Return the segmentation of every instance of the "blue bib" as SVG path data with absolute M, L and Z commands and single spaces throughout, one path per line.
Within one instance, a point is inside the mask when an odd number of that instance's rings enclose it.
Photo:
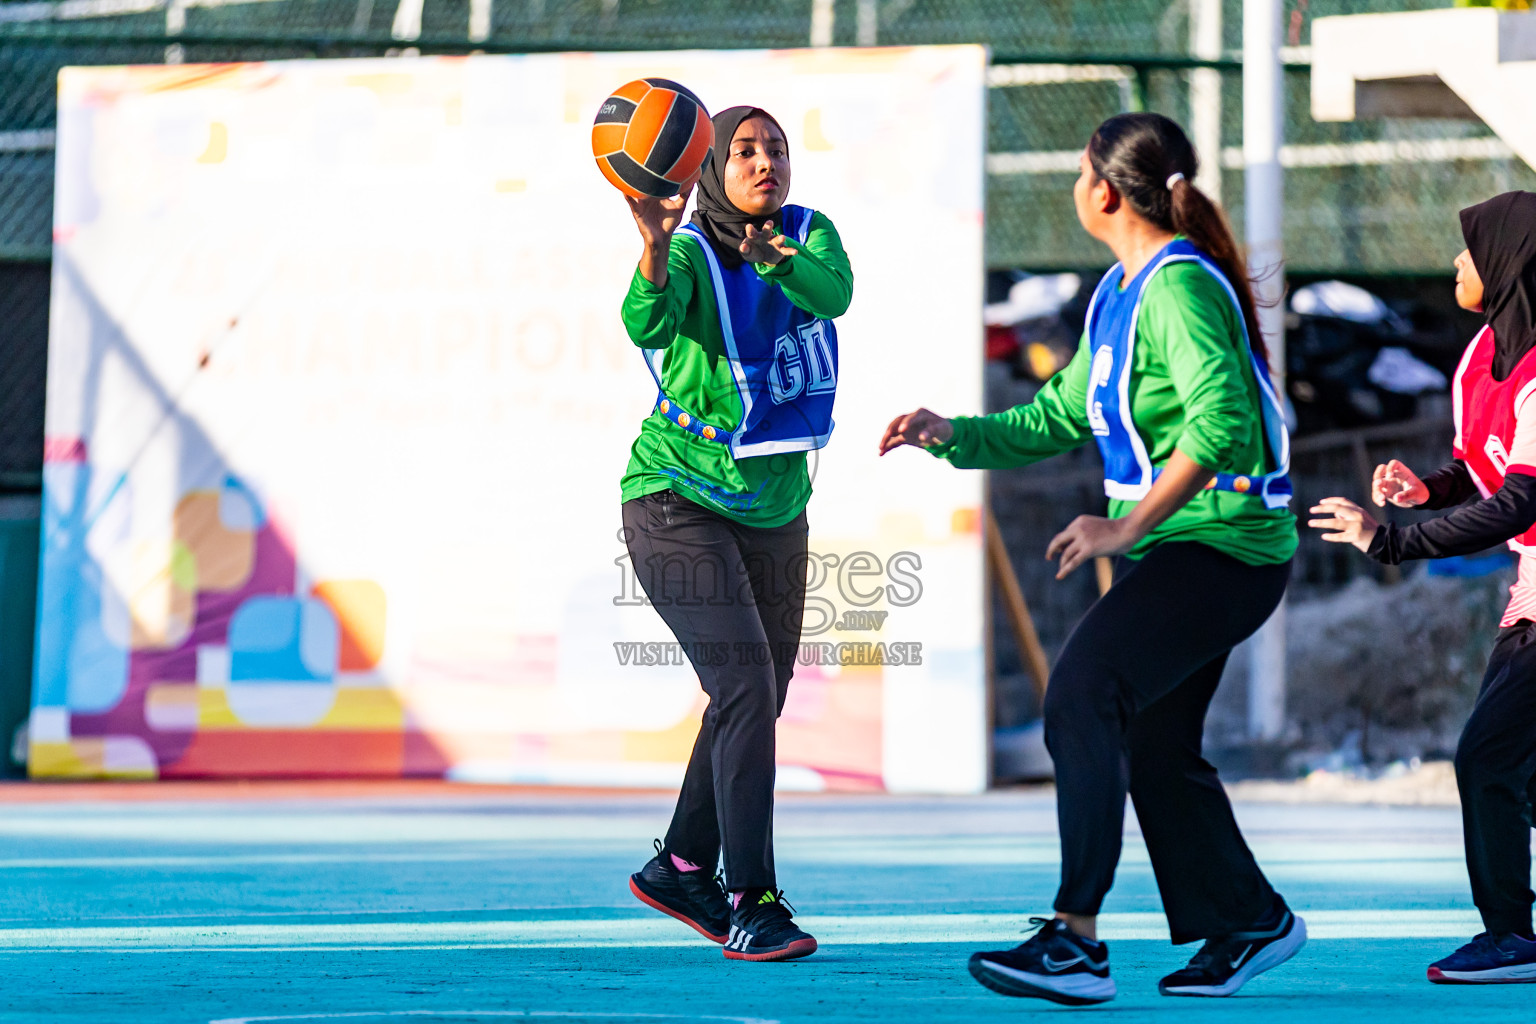
M 1265 365 L 1251 345 L 1239 300 L 1229 281 L 1208 255 L 1186 240 L 1177 239 L 1161 249 L 1122 291 L 1123 268 L 1118 263 L 1105 274 L 1094 291 L 1087 313 L 1087 331 L 1092 357 L 1086 403 L 1088 420 L 1104 462 L 1105 494 L 1114 499 L 1137 501 L 1144 499 L 1162 468 L 1153 466 L 1132 417 L 1129 387 L 1134 359 L 1138 313 L 1146 286 L 1162 267 L 1175 262 L 1196 262 L 1219 281 L 1231 301 L 1242 329 L 1243 344 L 1259 387 L 1262 419 L 1268 451 L 1279 467 L 1260 477 L 1219 472 L 1209 487 L 1261 497 L 1267 509 L 1288 506 L 1293 491 L 1288 477 L 1289 438 L 1281 405 Z
M 723 268 L 706 236 L 689 224 L 678 229 L 695 237 L 707 262 L 718 307 L 725 348 L 744 413 L 735 430 L 702 421 L 665 392 L 662 382 L 665 349 L 644 350 L 648 366 L 659 388 L 656 408 L 672 422 L 696 435 L 728 446 L 734 458 L 818 449 L 827 443 L 834 425 L 832 415 L 838 371 L 837 337 L 834 324 L 796 306 L 776 284 L 763 280 L 749 262 L 732 269 Z M 804 245 L 814 211 L 786 204 L 780 212 L 779 230 Z

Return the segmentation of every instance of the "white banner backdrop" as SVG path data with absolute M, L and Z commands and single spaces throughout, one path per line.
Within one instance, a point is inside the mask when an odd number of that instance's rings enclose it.
M 826 211 L 839 228 L 855 272 L 854 304 L 839 322 L 841 369 L 833 440 L 814 457 L 811 548 L 817 558 L 803 654 L 780 725 L 781 787 L 970 792 L 987 781 L 980 480 L 909 448 L 877 460 L 876 440 L 890 416 L 922 404 L 950 413 L 980 410 L 985 53 L 979 46 L 856 50 L 688 52 L 315 61 L 209 66 L 67 69 L 61 74 L 40 630 L 31 736 L 33 774 L 99 776 L 398 774 L 573 784 L 676 785 L 705 700 L 660 618 L 636 597 L 619 531 L 619 479 L 655 388 L 617 313 L 641 246 L 623 199 L 593 166 L 587 135 L 600 100 L 625 81 L 655 75 L 686 83 L 713 110 L 747 102 L 772 111 L 790 134 L 794 202 Z

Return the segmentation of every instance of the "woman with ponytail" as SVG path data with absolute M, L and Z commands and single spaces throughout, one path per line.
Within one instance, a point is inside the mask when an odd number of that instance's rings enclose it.
M 1027 404 L 990 416 L 944 418 L 924 408 L 894 418 L 881 441 L 881 454 L 912 444 L 965 469 L 1023 466 L 1095 441 L 1103 458 L 1109 518 L 1081 515 L 1049 543 L 1046 558 L 1059 558 L 1058 579 L 1097 556 L 1119 555 L 1114 584 L 1079 623 L 1061 651 L 1044 700 L 1045 733 L 1056 771 L 1063 874 L 1051 918 L 1034 918 L 1039 930 L 1017 949 L 974 954 L 969 968 L 978 981 L 999 993 L 1080 1005 L 1113 998 L 1107 945 L 1096 940 L 1096 919 L 1119 860 L 1126 793 L 1134 802 L 1175 944 L 1205 942 L 1186 966 L 1160 980 L 1164 995 L 1224 996 L 1295 954 L 1305 941 L 1305 928 L 1261 872 L 1239 831 L 1217 773 L 1201 754 L 1203 722 L 1231 649 L 1262 626 L 1283 598 L 1297 541 L 1287 473 L 1289 444 L 1279 400 L 1272 386 L 1242 257 L 1220 210 L 1193 185 L 1197 156 L 1181 128 L 1161 115 L 1138 113 L 1115 116 L 1098 127 L 1083 153 L 1073 196 L 1079 220 L 1118 260 L 1095 289 L 1078 355 Z

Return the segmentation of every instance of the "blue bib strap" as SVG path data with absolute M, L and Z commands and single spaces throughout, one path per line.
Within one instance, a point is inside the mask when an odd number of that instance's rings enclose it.
M 706 440 L 729 445 L 732 439 L 731 432 L 706 424 L 695 416 L 686 411 L 671 398 L 661 394 L 656 407 L 667 419 L 689 432 Z
M 1292 486 L 1287 473 L 1279 470 L 1261 476 L 1225 473 L 1219 473 L 1205 485 L 1205 490 L 1219 490 L 1262 498 L 1268 508 L 1282 507 L 1288 504 L 1293 494 Z M 1161 476 L 1164 468 L 1156 467 L 1153 473 L 1154 480 Z

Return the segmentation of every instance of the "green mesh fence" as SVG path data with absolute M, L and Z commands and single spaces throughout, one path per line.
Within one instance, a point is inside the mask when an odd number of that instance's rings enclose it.
M 1431 119 L 1393 119 L 1340 123 L 1319 123 L 1310 118 L 1310 75 L 1305 65 L 1292 65 L 1286 75 L 1285 242 L 1288 265 L 1296 273 L 1367 275 L 1443 273 L 1462 245 L 1456 211 L 1500 191 L 1536 188 L 1536 173 L 1479 122 Z M 1078 228 L 1069 202 L 1076 155 L 1095 123 L 1131 105 L 1125 98 L 1135 77 L 1127 69 L 1122 79 L 1071 84 L 1030 84 L 990 89 L 987 257 L 992 267 L 1099 267 L 1108 262 L 1105 251 Z M 1222 170 L 1220 196 L 1238 233 L 1243 229 L 1241 73 L 1220 71 Z M 1191 125 L 1190 70 L 1151 70 L 1146 74 L 1145 106 Z
M 423 52 L 611 48 L 799 46 L 820 38 L 838 45 L 984 42 L 997 58 L 990 98 L 987 261 L 994 267 L 1095 267 L 1106 263 L 1106 253 L 1077 228 L 1068 199 L 1075 151 L 1098 121 L 1121 110 L 1145 107 L 1191 123 L 1193 69 L 1165 65 L 1193 57 L 1192 11 L 1210 6 L 1203 0 L 772 0 L 745 5 L 736 0 L 0 0 L 0 260 L 46 260 L 49 244 L 55 75 L 63 65 L 242 60 L 378 54 L 413 46 Z M 1451 6 L 1449 0 L 1288 0 L 1286 24 L 1294 62 L 1287 75 L 1287 247 L 1291 268 L 1307 273 L 1438 273 L 1459 247 L 1455 210 L 1499 190 L 1536 187 L 1536 174 L 1478 123 L 1403 119 L 1324 125 L 1310 120 L 1305 50 L 1311 19 L 1325 15 Z M 1241 0 L 1222 0 L 1219 52 L 1220 99 L 1221 195 L 1239 230 L 1242 222 L 1241 75 L 1234 59 L 1241 44 Z

